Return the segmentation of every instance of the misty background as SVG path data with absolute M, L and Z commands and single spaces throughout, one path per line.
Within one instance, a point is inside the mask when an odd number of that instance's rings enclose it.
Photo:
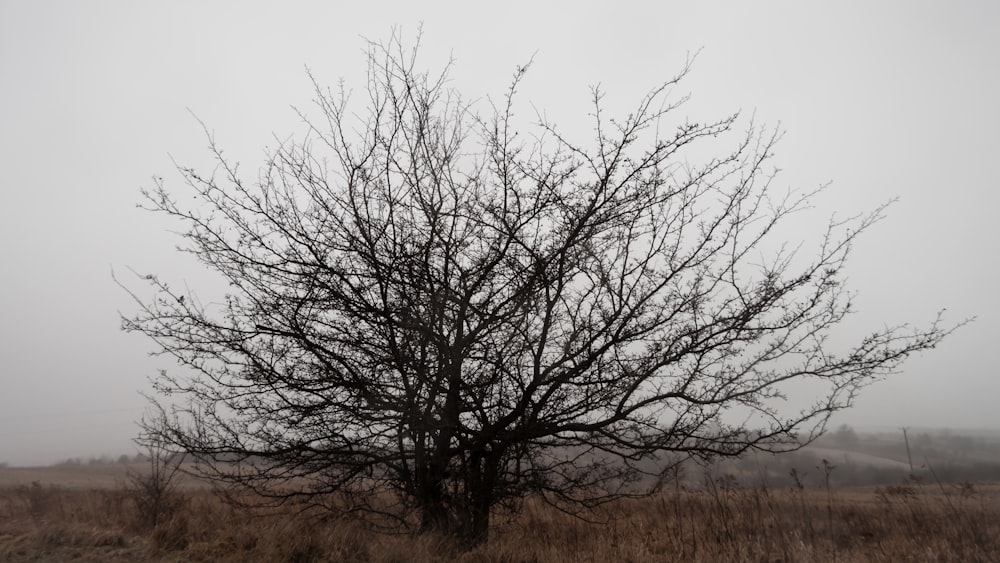
M 292 106 L 310 110 L 313 88 L 305 69 L 331 88 L 342 78 L 363 103 L 366 39 L 384 40 L 396 26 L 410 45 L 422 23 L 422 67 L 438 70 L 453 57 L 452 85 L 470 100 L 502 95 L 517 65 L 535 61 L 520 91 L 521 112 L 538 110 L 562 127 L 586 136 L 591 86 L 602 85 L 609 114 L 625 114 L 649 89 L 678 72 L 690 56 L 699 53 L 681 92 L 693 95 L 679 115 L 708 120 L 740 110 L 745 118 L 787 131 L 775 158 L 783 171 L 774 188 L 831 186 L 816 202 L 816 222 L 800 221 L 803 239 L 815 234 L 831 213 L 850 217 L 898 196 L 886 219 L 863 236 L 847 266 L 857 312 L 845 326 L 859 337 L 886 324 L 927 324 L 944 307 L 948 323 L 978 316 L 932 352 L 908 360 L 901 373 L 865 390 L 854 407 L 833 420 L 861 428 L 929 427 L 997 430 L 1000 381 L 992 346 L 1000 333 L 998 183 L 995 166 L 1000 149 L 1000 4 L 989 2 L 842 2 L 818 8 L 794 2 L 744 3 L 602 2 L 505 2 L 478 8 L 456 1 L 418 7 L 401 1 L 339 6 L 329 2 L 58 2 L 0 2 L 0 458 L 11 465 L 47 464 L 69 458 L 131 453 L 149 379 L 161 369 L 177 369 L 170 358 L 148 356 L 155 344 L 139 335 L 120 332 L 119 313 L 131 314 L 136 307 L 111 274 L 139 289 L 130 271 L 154 273 L 203 295 L 216 289 L 210 275 L 176 248 L 180 225 L 135 207 L 154 176 L 184 194 L 175 163 L 208 172 L 213 166 L 200 118 L 228 157 L 240 161 L 244 178 L 254 178 L 268 146 L 305 131 Z

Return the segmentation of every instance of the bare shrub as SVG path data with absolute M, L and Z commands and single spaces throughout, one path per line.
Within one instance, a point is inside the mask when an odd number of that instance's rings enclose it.
M 182 463 L 183 457 L 154 444 L 148 446 L 148 471 L 128 470 L 126 488 L 129 492 L 137 510 L 137 524 L 142 529 L 155 529 L 173 516 L 183 505 L 185 501 L 184 495 L 177 490 L 175 479 Z

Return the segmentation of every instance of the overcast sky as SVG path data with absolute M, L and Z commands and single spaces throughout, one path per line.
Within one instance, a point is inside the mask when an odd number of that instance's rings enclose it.
M 590 85 L 601 84 L 612 108 L 621 110 L 681 67 L 689 53 L 701 51 L 683 87 L 694 99 L 684 111 L 702 120 L 739 110 L 786 132 L 775 159 L 784 171 L 776 185 L 809 188 L 833 182 L 819 203 L 824 214 L 855 214 L 898 196 L 888 218 L 863 237 L 850 263 L 849 286 L 859 294 L 851 324 L 860 332 L 902 322 L 926 324 L 944 307 L 950 321 L 979 316 L 936 350 L 910 360 L 898 375 L 867 389 L 854 408 L 835 419 L 860 427 L 999 428 L 1000 379 L 993 350 L 1000 327 L 999 181 L 1000 136 L 1000 2 L 831 2 L 818 9 L 801 2 L 614 2 L 496 2 L 477 9 L 472 2 L 354 2 L 0 1 L 0 429 L 0 461 L 16 465 L 49 463 L 70 457 L 130 453 L 148 379 L 171 362 L 148 356 L 153 343 L 120 330 L 119 312 L 135 312 L 126 294 L 112 282 L 111 272 L 157 272 L 196 291 L 204 275 L 174 251 L 177 225 L 134 207 L 155 174 L 179 190 L 183 186 L 171 160 L 197 167 L 209 166 L 205 137 L 192 112 L 214 131 L 219 144 L 251 174 L 275 138 L 303 132 L 292 106 L 308 108 L 312 95 L 306 67 L 323 83 L 363 87 L 365 38 L 384 39 L 395 25 L 409 38 L 423 21 L 423 62 L 435 68 L 454 56 L 453 84 L 470 99 L 501 94 L 515 67 L 535 57 L 521 96 L 564 126 L 585 118 Z

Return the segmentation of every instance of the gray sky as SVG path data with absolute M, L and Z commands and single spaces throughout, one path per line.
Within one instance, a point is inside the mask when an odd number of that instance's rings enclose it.
M 54 462 L 67 457 L 129 453 L 148 378 L 171 361 L 148 357 L 152 342 L 119 331 L 118 312 L 135 309 L 111 278 L 111 270 L 157 272 L 196 291 L 206 277 L 174 250 L 178 226 L 134 207 L 154 174 L 181 189 L 172 161 L 201 168 L 209 165 L 205 137 L 188 108 L 214 130 L 218 143 L 252 175 L 274 137 L 303 132 L 291 105 L 308 108 L 312 94 L 305 67 L 331 87 L 339 77 L 362 89 L 364 38 L 383 39 L 395 24 L 410 38 L 423 21 L 423 63 L 435 68 L 454 55 L 453 83 L 470 99 L 501 94 L 515 67 L 535 57 L 521 96 L 567 128 L 585 118 L 590 85 L 601 83 L 611 109 L 622 109 L 679 69 L 688 54 L 702 49 L 685 87 L 694 97 L 684 111 L 703 120 L 739 110 L 787 131 L 775 160 L 784 170 L 777 187 L 834 184 L 819 201 L 821 215 L 858 213 L 898 195 L 888 217 L 862 239 L 850 263 L 850 287 L 860 294 L 849 327 L 860 335 L 885 324 L 929 322 L 945 306 L 950 321 L 979 316 L 936 350 L 907 362 L 903 373 L 869 388 L 854 408 L 836 419 L 858 426 L 1000 428 L 995 402 L 1000 390 L 992 337 L 1000 333 L 998 183 L 994 167 L 1000 153 L 1000 2 L 835 2 L 816 9 L 801 2 L 618 2 L 503 2 L 475 9 L 467 2 L 399 3 L 270 2 L 0 1 L 0 409 L 0 461 L 18 465 Z

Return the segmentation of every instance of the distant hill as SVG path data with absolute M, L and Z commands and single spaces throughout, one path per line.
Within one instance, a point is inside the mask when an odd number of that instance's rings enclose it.
M 919 429 L 907 429 L 906 440 L 901 429 L 870 432 L 860 431 L 845 425 L 830 432 L 812 444 L 798 451 L 785 454 L 751 454 L 736 460 L 723 460 L 708 468 L 686 468 L 690 480 L 692 471 L 710 471 L 716 475 L 727 475 L 747 487 L 764 482 L 769 486 L 794 485 L 796 479 L 805 486 L 824 486 L 827 471 L 831 486 L 857 486 L 895 484 L 913 478 L 927 482 L 956 483 L 965 481 L 984 482 L 1000 482 L 1000 431 L 970 431 Z

